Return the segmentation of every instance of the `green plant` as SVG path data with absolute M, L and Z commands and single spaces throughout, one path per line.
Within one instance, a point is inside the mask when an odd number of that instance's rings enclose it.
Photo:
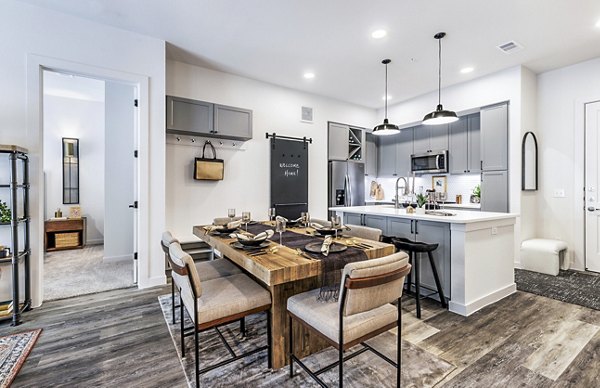
M 418 207 L 420 208 L 424 206 L 427 202 L 427 196 L 426 196 L 423 194 L 417 194 L 416 198 Z
M 11 211 L 6 202 L 2 201 L 0 201 L 0 222 L 5 223 L 10 222 L 11 220 Z
M 473 190 L 474 191 L 472 193 L 475 197 L 480 198 L 481 194 L 481 191 L 480 184 L 477 184 Z

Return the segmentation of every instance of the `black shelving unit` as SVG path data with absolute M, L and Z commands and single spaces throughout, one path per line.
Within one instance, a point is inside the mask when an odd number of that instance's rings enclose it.
M 31 310 L 30 271 L 31 250 L 30 245 L 30 226 L 29 193 L 30 189 L 29 176 L 29 160 L 27 154 L 27 150 L 21 147 L 12 145 L 0 145 L 0 155 L 8 157 L 10 173 L 10 182 L 6 184 L 0 184 L 0 190 L 4 191 L 8 189 L 10 196 L 9 204 L 11 211 L 11 222 L 0 223 L 0 227 L 11 227 L 10 256 L 0 259 L 0 264 L 11 262 L 12 282 L 12 299 L 1 303 L 6 304 L 12 303 L 12 314 L 1 318 L 1 321 L 12 321 L 13 326 L 19 325 L 21 321 L 21 312 Z M 20 296 L 19 273 L 19 263 L 24 263 L 24 297 Z M 18 181 L 19 163 L 21 163 L 22 171 L 22 182 Z M 23 247 L 20 243 L 20 233 L 24 233 L 23 238 Z M 20 207 L 22 207 L 22 215 L 18 216 Z M 0 192 L 0 198 L 4 198 L 4 193 Z

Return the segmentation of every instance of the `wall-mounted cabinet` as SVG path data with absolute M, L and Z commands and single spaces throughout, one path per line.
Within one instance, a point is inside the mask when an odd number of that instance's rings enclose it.
M 449 172 L 452 174 L 477 173 L 481 171 L 480 167 L 481 163 L 480 122 L 479 113 L 460 117 L 459 121 L 449 124 Z
M 413 128 L 406 128 L 401 130 L 400 134 L 388 136 L 383 136 L 378 139 L 379 143 L 378 154 L 378 166 L 377 175 L 381 177 L 404 176 L 410 175 L 410 159 L 413 152 Z
M 414 133 L 414 139 L 413 150 L 414 154 L 420 154 L 448 149 L 448 125 L 421 125 L 413 127 Z
M 365 145 L 363 153 L 363 158 L 365 162 L 365 176 L 375 177 L 377 176 L 378 158 L 378 154 L 377 141 L 376 137 L 371 133 L 367 132 L 365 135 Z
M 167 96 L 167 123 L 166 127 L 168 133 L 200 136 L 239 140 L 248 140 L 252 138 L 252 112 L 251 110 L 216 104 L 208 102 L 195 100 L 172 96 Z
M 483 171 L 499 171 L 508 169 L 508 105 L 505 103 L 482 108 L 480 112 L 481 118 L 480 124 L 481 126 L 481 153 L 482 167 Z
M 342 124 L 330 122 L 328 128 L 328 160 L 345 160 L 364 161 L 366 153 L 364 148 L 365 136 L 365 129 Z

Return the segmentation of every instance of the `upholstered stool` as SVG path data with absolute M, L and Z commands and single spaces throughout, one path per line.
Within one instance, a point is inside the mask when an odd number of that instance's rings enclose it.
M 551 239 L 531 239 L 522 242 L 521 247 L 520 254 L 521 265 L 523 269 L 555 276 L 559 274 L 559 269 L 569 269 L 570 263 L 566 253 L 568 248 L 567 244 L 564 241 Z
M 432 252 L 436 250 L 439 244 L 433 243 L 416 242 L 405 238 L 392 238 L 392 241 L 398 250 L 408 252 L 409 256 L 409 263 L 414 266 L 415 270 L 414 272 L 415 282 L 412 282 L 412 273 L 409 273 L 408 278 L 408 293 L 414 283 L 415 288 L 416 312 L 417 318 L 421 319 L 421 310 L 420 301 L 421 297 L 420 270 L 420 253 L 427 253 L 430 264 L 436 285 L 437 291 L 436 293 L 439 295 L 441 304 L 443 308 L 447 308 L 447 304 L 444 293 L 437 270 L 437 267 L 433 258 Z M 432 294 L 425 296 L 426 297 Z

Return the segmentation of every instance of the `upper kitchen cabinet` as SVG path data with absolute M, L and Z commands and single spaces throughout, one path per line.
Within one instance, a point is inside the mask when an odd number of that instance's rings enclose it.
M 172 96 L 167 96 L 167 132 L 177 134 L 202 136 L 238 140 L 248 140 L 252 138 L 252 111 L 250 110 L 215 104 L 208 102 L 195 100 Z
M 460 117 L 458 121 L 449 124 L 449 172 L 452 174 L 475 173 L 479 173 L 481 156 L 480 147 L 480 122 L 479 113 Z
M 377 157 L 378 161 L 377 174 L 378 177 L 390 177 L 396 175 L 396 145 L 397 139 L 400 135 L 393 135 L 389 136 L 382 136 L 378 139 L 379 145 L 378 153 Z
M 364 149 L 365 155 L 363 155 L 365 162 L 365 176 L 376 177 L 377 175 L 377 168 L 378 164 L 377 153 L 377 141 L 376 137 L 371 133 L 367 132 L 365 135 L 365 145 Z
M 481 153 L 482 167 L 483 171 L 500 171 L 508 169 L 508 107 L 506 103 L 502 104 L 481 108 L 480 115 L 481 137 Z
M 348 125 L 330 122 L 328 128 L 328 160 L 345 160 L 364 161 L 363 147 L 364 139 L 364 129 L 350 126 Z
M 421 154 L 435 151 L 446 150 L 448 149 L 448 125 L 421 125 L 413 128 L 414 132 L 414 144 L 413 148 L 414 154 Z
M 396 165 L 395 172 L 394 176 L 410 176 L 411 172 L 411 156 L 414 152 L 413 147 L 413 137 L 414 133 L 413 128 L 405 128 L 401 130 L 400 134 L 395 135 L 396 141 Z

